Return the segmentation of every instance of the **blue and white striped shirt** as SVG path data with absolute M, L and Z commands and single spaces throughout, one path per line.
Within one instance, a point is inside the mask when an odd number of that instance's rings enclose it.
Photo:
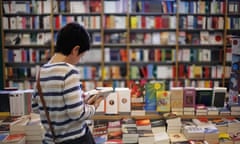
M 40 74 L 40 82 L 42 89 L 42 91 L 50 117 L 55 133 L 57 142 L 63 141 L 80 137 L 85 134 L 86 125 L 85 120 L 91 118 L 95 113 L 95 107 L 92 105 L 85 104 L 82 97 L 83 92 L 80 85 L 79 71 L 74 66 L 64 62 L 60 62 L 58 63 L 50 64 L 46 64 L 41 67 Z M 40 113 L 41 120 L 44 127 L 46 131 L 43 143 L 53 143 L 52 134 L 49 128 L 47 119 L 39 96 L 36 89 L 33 97 L 32 106 L 34 112 Z

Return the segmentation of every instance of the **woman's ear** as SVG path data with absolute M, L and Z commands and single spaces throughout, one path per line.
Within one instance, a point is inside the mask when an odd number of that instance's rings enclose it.
M 79 51 L 80 47 L 81 46 L 77 45 L 72 49 L 72 54 L 75 55 L 79 55 Z

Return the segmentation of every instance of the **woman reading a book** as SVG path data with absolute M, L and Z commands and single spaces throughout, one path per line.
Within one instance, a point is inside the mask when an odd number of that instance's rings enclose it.
M 93 101 L 90 100 L 86 102 L 83 98 L 83 92 L 81 88 L 80 82 L 79 73 L 78 69 L 74 66 L 79 62 L 84 53 L 90 49 L 90 38 L 88 33 L 85 28 L 77 23 L 69 23 L 60 29 L 58 33 L 57 38 L 54 54 L 51 58 L 49 62 L 45 64 L 40 68 L 37 80 L 37 86 L 35 94 L 33 96 L 33 101 L 32 105 L 34 112 L 40 113 L 41 121 L 45 129 L 45 136 L 42 142 L 46 144 L 50 143 L 75 144 L 79 143 L 84 144 L 94 144 L 95 142 L 93 137 L 85 121 L 90 118 L 94 115 L 96 110 L 100 103 L 103 98 L 101 97 Z

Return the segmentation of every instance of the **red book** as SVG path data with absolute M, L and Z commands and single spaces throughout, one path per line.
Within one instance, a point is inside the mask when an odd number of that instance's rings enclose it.
M 56 29 L 60 29 L 61 26 L 60 21 L 60 16 L 56 16 L 55 19 L 55 27 Z
M 141 28 L 146 28 L 146 20 L 145 16 L 141 16 Z
M 155 20 L 155 28 L 157 29 L 162 28 L 162 20 L 161 16 L 156 16 L 154 20 Z

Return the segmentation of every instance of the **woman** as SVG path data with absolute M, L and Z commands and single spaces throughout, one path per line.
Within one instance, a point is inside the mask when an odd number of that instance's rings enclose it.
M 75 66 L 79 61 L 86 51 L 90 50 L 90 38 L 88 33 L 85 28 L 77 23 L 69 23 L 60 29 L 58 33 L 57 38 L 54 54 L 51 58 L 49 62 L 45 64 L 40 68 L 39 75 L 40 88 L 42 92 L 43 98 L 46 104 L 47 113 L 49 113 L 49 121 L 42 102 L 40 96 L 40 91 L 37 87 L 35 95 L 34 93 L 33 100 L 32 105 L 34 112 L 40 112 L 41 121 L 45 129 L 45 136 L 42 142 L 48 144 L 51 143 L 69 143 L 73 144 L 76 143 L 80 144 L 86 143 L 88 144 L 95 143 L 91 133 L 88 128 L 85 121 L 93 116 L 99 104 L 103 98 L 101 97 L 93 102 L 85 102 L 82 96 L 83 94 L 80 84 L 79 72 Z M 51 130 L 51 126 L 53 127 Z

